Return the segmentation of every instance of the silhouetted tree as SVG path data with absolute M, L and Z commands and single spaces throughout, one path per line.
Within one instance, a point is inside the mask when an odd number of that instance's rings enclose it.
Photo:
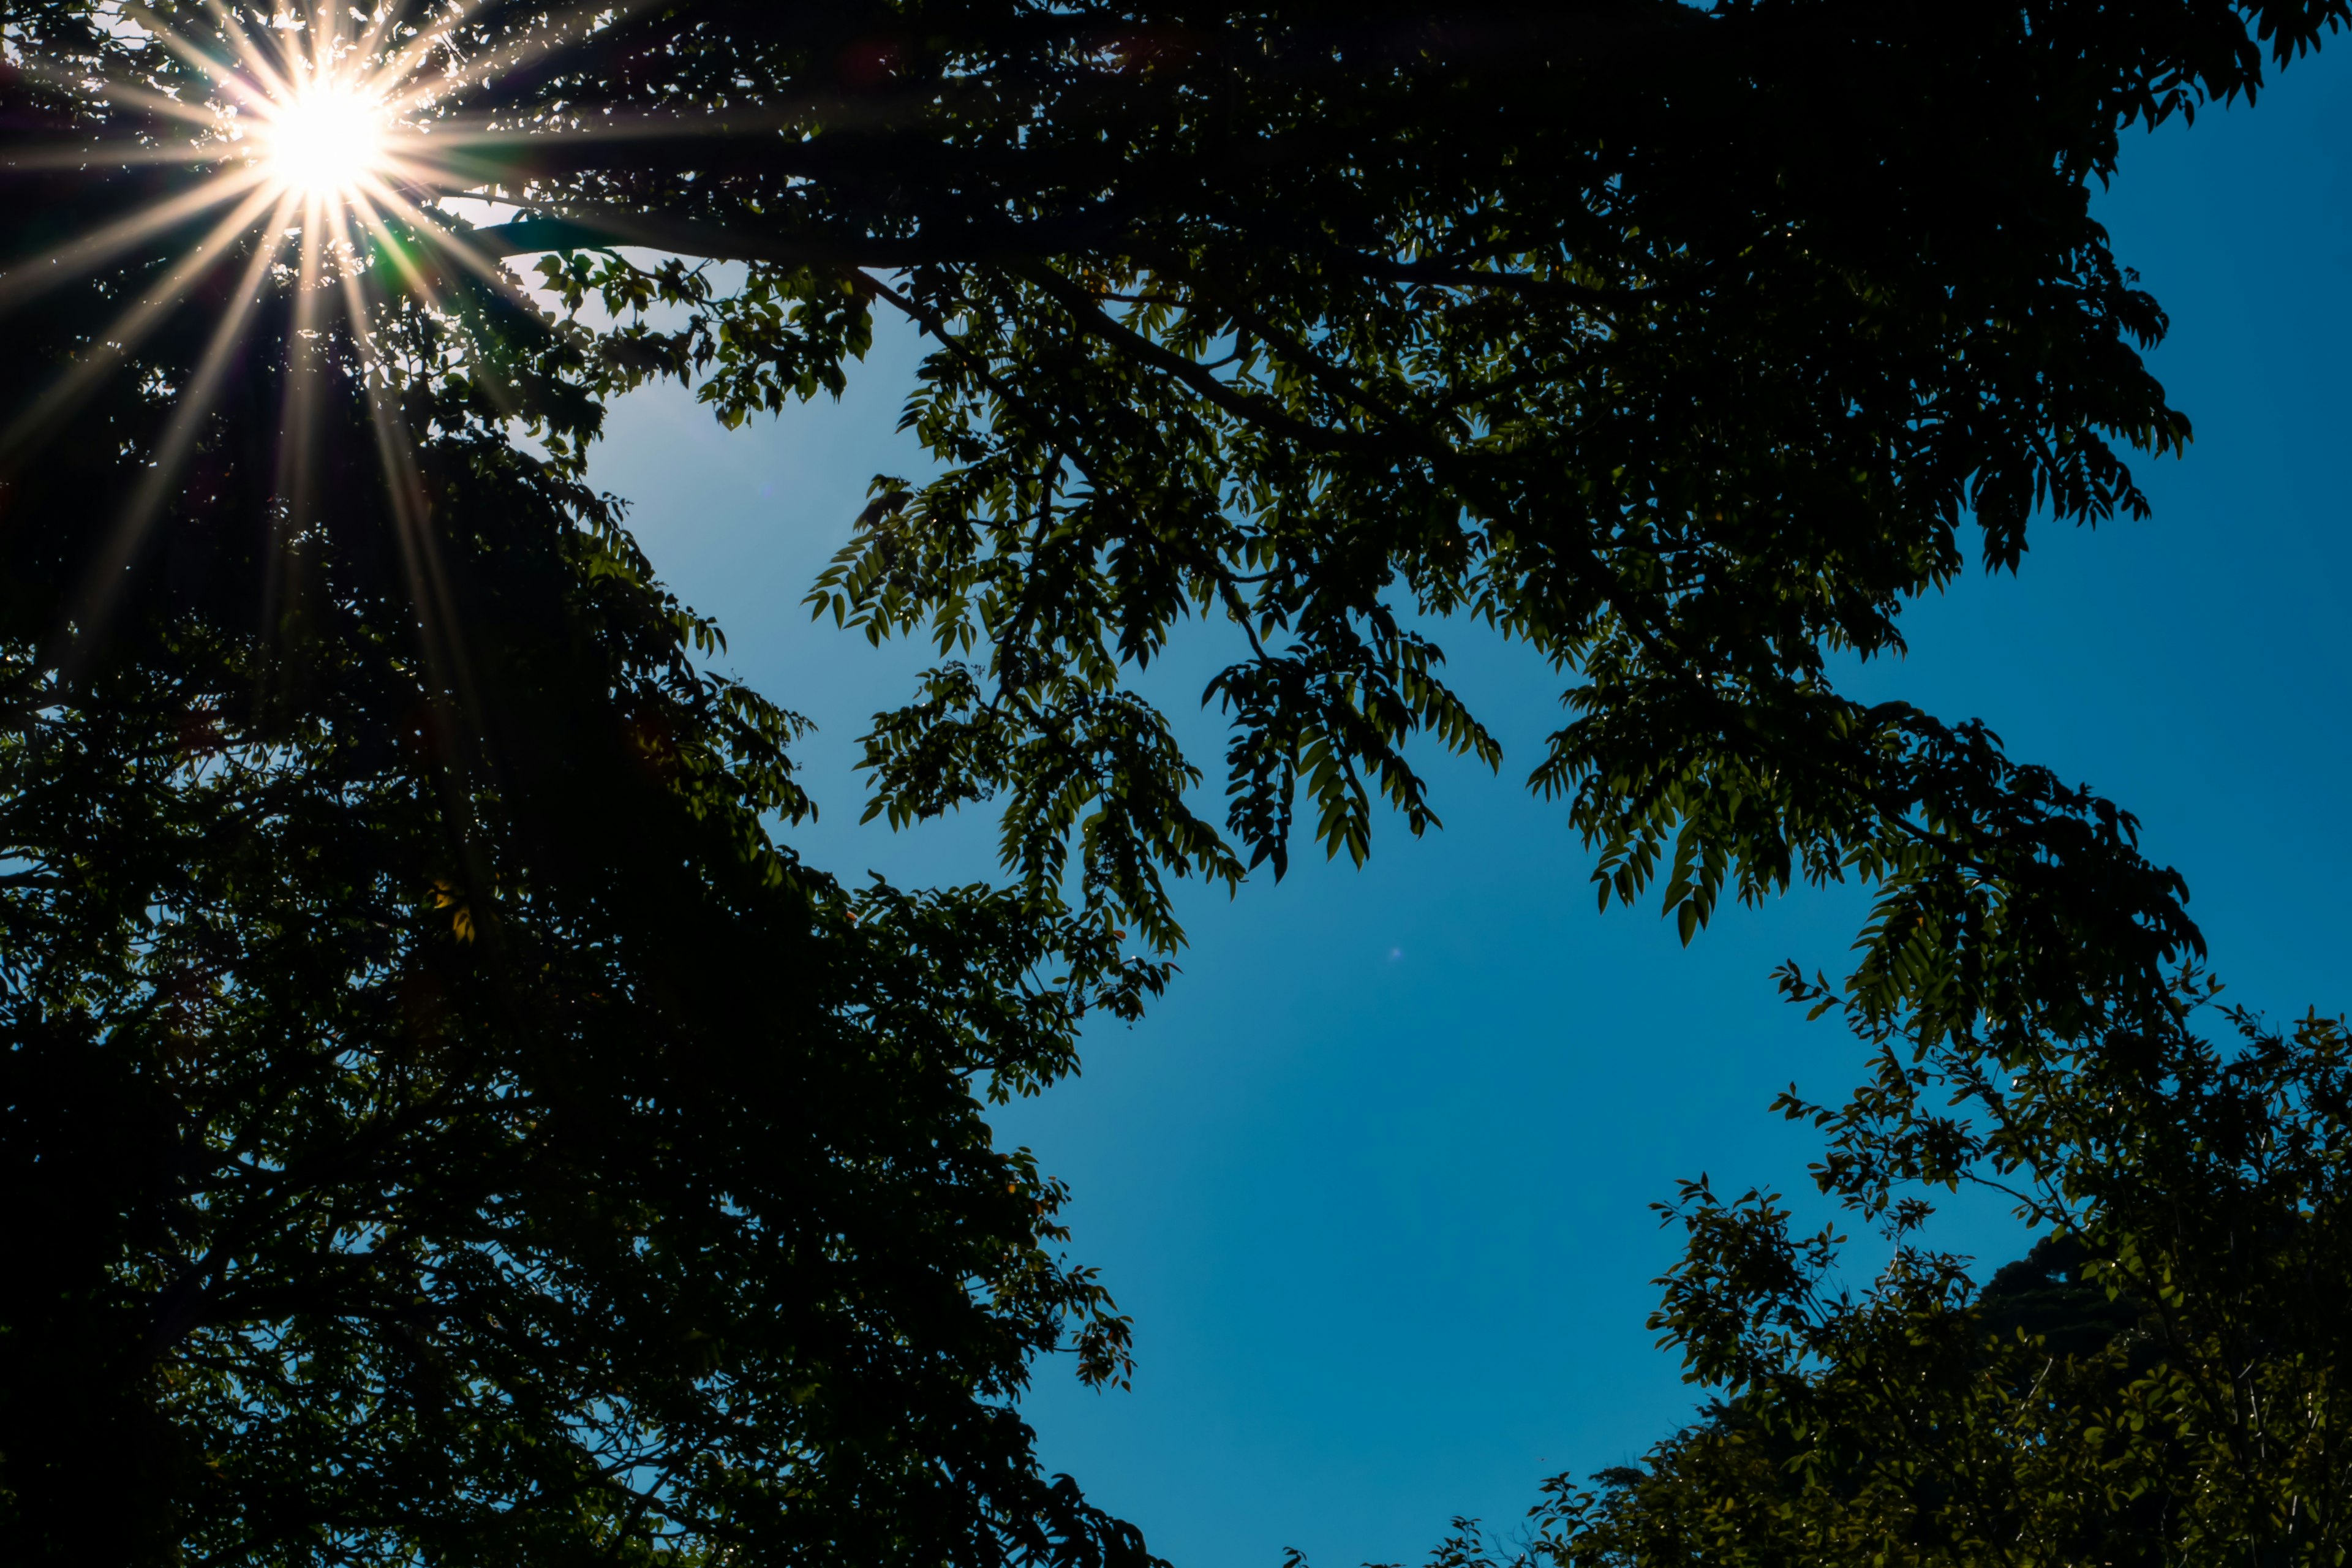
M 89 242 L 238 153 L 243 121 L 191 112 L 241 66 L 235 8 L 13 0 L 5 16 L 9 233 L 0 352 L 25 390 L 0 440 L 4 1112 L 13 1262 L 0 1291 L 0 1489 L 21 1555 L 252 1561 L 1095 1562 L 1139 1560 L 1140 1541 L 1038 1473 L 1013 1403 L 1036 1352 L 1073 1338 L 1090 1378 L 1118 1374 L 1125 1322 L 1054 1250 L 1056 1186 L 989 1142 L 978 1100 L 1066 1071 L 1081 1008 L 1131 1012 L 1165 975 L 1119 942 L 1177 943 L 1162 877 L 1285 868 L 1299 789 L 1328 848 L 1365 854 L 1374 795 L 1430 824 L 1412 736 L 1500 763 L 1428 635 L 1449 616 L 1487 623 L 1569 674 L 1570 716 L 1532 773 L 1598 848 L 1602 900 L 1661 895 L 1689 939 L 1722 898 L 1854 874 L 1879 889 L 1855 974 L 1799 994 L 1851 1010 L 1882 1070 L 1830 1128 L 1829 1187 L 1902 1223 L 1892 1191 L 1976 1163 L 2017 1174 L 2147 1300 L 2182 1259 L 2099 1162 L 2215 1217 L 2245 1168 L 2115 1159 L 2126 1108 L 2192 1142 L 2206 1105 L 2130 1089 L 2138 1040 L 2190 1085 L 2175 964 L 2200 948 L 2177 876 L 2141 858 L 2126 813 L 2006 756 L 1988 730 L 1839 696 L 1827 660 L 1898 648 L 1901 605 L 1982 558 L 2013 567 L 2034 514 L 2084 522 L 2145 507 L 2116 446 L 2169 452 L 2188 431 L 2138 357 L 2165 328 L 2087 212 L 2125 129 L 2237 95 L 2347 17 L 2343 0 L 1884 7 L 1849 0 L 1159 11 L 1028 4 L 483 5 L 399 17 L 377 40 L 427 85 L 400 112 L 436 157 L 394 171 L 341 315 L 319 315 L 270 236 L 191 209 L 110 247 Z M 922 483 L 887 479 L 814 603 L 873 636 L 929 634 L 948 659 L 867 742 L 881 810 L 900 820 L 988 795 L 1003 802 L 1012 892 L 845 894 L 770 839 L 795 814 L 787 714 L 701 668 L 717 633 L 664 596 L 580 466 L 605 395 L 655 374 L 688 377 L 730 422 L 841 384 L 885 309 L 933 339 L 908 417 L 940 468 Z M 1862 1310 L 1807 1310 L 1811 1265 L 1771 1205 L 1692 1192 L 1693 1252 L 1663 1320 L 1749 1423 L 1819 1447 L 1837 1522 L 1737 1538 L 1846 1548 L 1979 1506 L 1886 1490 L 1858 1455 L 1942 1462 L 1871 1394 L 1884 1368 L 1939 1373 L 1937 1432 L 2016 1473 L 2039 1447 L 1989 1417 L 2017 1387 L 1952 1268 L 1915 1258 Z M 1186 803 L 1199 774 L 1129 679 L 1192 614 L 1232 626 L 1244 651 L 1207 690 L 1233 717 L 1222 829 Z M 555 247 L 546 282 L 622 317 L 609 331 L 541 321 L 469 254 Z M 1774 1500 L 1729 1436 L 1692 1446 L 1689 1519 Z M 2214 1307 L 2166 1352 L 2216 1413 L 2239 1320 Z M 509 198 L 522 216 L 456 241 L 425 208 L 457 189 Z M 2228 1496 L 2317 1506 L 2300 1447 Z M 2326 1226 L 2278 1219 L 2253 1257 L 2325 1260 Z M 2248 1398 L 2335 1398 L 2271 1354 Z M 596 247 L 624 241 L 746 266 L 637 265 Z M 1932 1110 L 1928 1084 L 1974 1094 L 1979 1123 Z M 2210 1275 L 2217 1302 L 2294 1270 Z M 2261 1344 L 2325 1346 L 2301 1317 Z
M 1912 1135 L 1928 1117 L 1836 1115 L 1822 1186 L 1904 1240 L 1892 1265 L 1859 1293 L 1836 1284 L 1837 1238 L 1797 1236 L 1778 1196 L 1753 1191 L 1727 1201 L 1693 1182 L 1674 1207 L 1689 1243 L 1653 1323 L 1685 1352 L 1690 1376 L 1722 1395 L 1708 1417 L 1586 1489 L 1566 1476 L 1552 1482 L 1517 1541 L 1465 1525 L 1432 1557 L 1450 1568 L 1652 1568 L 1671 1563 L 2043 1564 L 2333 1563 L 2352 1534 L 2345 1476 L 2352 1411 L 2340 1372 L 2352 1357 L 2352 1219 L 2344 1154 L 2352 1144 L 2352 1028 L 2311 1016 L 2283 1031 L 2232 1012 L 2226 1044 L 2204 1039 L 2183 1024 L 2160 1039 L 2114 1040 L 2029 1091 L 2049 1097 L 2044 1157 L 2020 1166 L 2002 1152 L 2014 1125 L 1972 1090 L 1973 1121 L 1929 1157 Z M 1972 1179 L 2007 1184 L 2053 1233 L 1975 1289 L 1962 1260 L 1916 1247 L 1916 1191 Z M 2186 994 L 2197 1007 L 2211 1001 L 2202 982 Z
M 1568 718 L 1529 774 L 1597 849 L 1602 901 L 1659 895 L 1689 939 L 1722 899 L 1854 874 L 1877 885 L 1856 993 L 2027 1038 L 2085 1028 L 2117 987 L 2154 996 L 2166 964 L 2198 950 L 2176 876 L 2140 858 L 2127 814 L 2004 754 L 1989 730 L 1838 695 L 1829 661 L 1899 649 L 1902 605 L 1963 571 L 1971 533 L 1988 567 L 2017 565 L 2032 516 L 2079 524 L 2146 510 L 2118 447 L 2173 452 L 2189 430 L 2139 357 L 2167 325 L 2088 211 L 2126 130 L 2240 95 L 2347 17 L 2341 0 L 1893 7 L 1860 0 L 1598 0 L 1454 12 L 1387 4 L 1171 10 L 959 3 L 618 10 L 573 45 L 452 99 L 511 130 L 467 169 L 529 215 L 481 236 L 494 249 L 618 239 L 749 263 L 740 276 L 572 252 L 547 270 L 574 299 L 677 306 L 604 340 L 609 375 L 682 374 L 731 422 L 838 381 L 879 310 L 932 339 L 906 419 L 939 466 L 923 483 L 887 479 L 813 604 L 874 637 L 923 636 L 947 657 L 866 742 L 878 807 L 898 821 L 989 797 L 1004 811 L 1006 859 L 1037 890 L 1059 889 L 1074 839 L 1088 908 L 1164 945 L 1178 940 L 1160 877 L 1286 867 L 1298 797 L 1327 849 L 1361 858 L 1381 797 L 1417 832 L 1436 818 L 1407 744 L 1414 737 L 1500 765 L 1500 748 L 1446 683 L 1433 635 L 1450 619 L 1491 626 L 1570 677 Z M 1238 655 L 1203 693 L 1230 717 L 1221 826 L 1187 800 L 1202 774 L 1129 681 L 1192 616 L 1229 628 Z M 544 26 L 537 7 L 490 6 L 475 25 L 484 52 Z
M 248 241 L 173 280 L 184 251 L 170 233 L 0 321 L 14 426 L 0 492 L 0 1557 L 13 1563 L 1142 1563 L 1140 1540 L 1038 1471 L 1015 1401 L 1041 1352 L 1073 1351 L 1087 1379 L 1123 1378 L 1127 1329 L 1090 1275 L 1059 1256 L 1061 1187 L 991 1140 L 984 1097 L 1033 1090 L 1069 1068 L 1076 1009 L 1129 999 L 1050 982 L 1064 928 L 1010 893 L 840 889 L 769 837 L 805 810 L 784 750 L 800 721 L 701 666 L 718 634 L 658 588 L 610 503 L 508 438 L 509 416 L 576 446 L 598 412 L 577 390 L 577 347 L 485 285 L 449 279 L 436 309 L 394 291 L 354 319 L 306 316 L 293 279 L 267 286 L 201 419 L 188 393 L 255 254 Z M 142 194 L 23 157 L 8 173 L 15 232 L 96 233 Z M 71 131 L 77 99 L 25 72 L 0 86 L 16 131 Z M 123 306 L 162 279 L 179 306 L 98 378 Z M 58 32 L 114 14 L 58 5 L 39 19 Z M 36 8 L 9 9 L 14 46 Z

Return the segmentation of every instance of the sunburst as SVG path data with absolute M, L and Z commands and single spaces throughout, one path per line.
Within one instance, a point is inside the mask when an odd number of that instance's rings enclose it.
M 327 311 L 341 311 L 357 346 L 421 620 L 445 622 L 436 640 L 454 650 L 455 628 L 439 616 L 410 442 L 370 330 L 388 279 L 436 309 L 453 268 L 521 301 L 521 283 L 436 205 L 495 179 L 467 157 L 485 142 L 516 140 L 449 110 L 464 89 L 582 33 L 563 25 L 482 58 L 464 58 L 454 41 L 475 0 L 419 12 L 396 0 L 370 15 L 326 5 L 307 15 L 233 9 L 227 0 L 205 0 L 200 37 L 136 6 L 116 14 L 113 35 L 130 55 L 157 63 L 167 50 L 181 88 L 50 73 L 58 86 L 103 100 L 109 121 L 131 133 L 11 157 L 11 163 L 89 169 L 176 163 L 190 176 L 176 191 L 43 254 L 0 262 L 0 310 L 20 308 L 37 296 L 187 232 L 185 247 L 0 435 L 0 464 L 15 458 L 74 412 L 108 375 L 123 371 L 155 328 L 184 308 L 198 283 L 234 265 L 239 273 L 228 308 L 220 313 L 93 571 L 89 592 L 68 613 L 70 642 L 87 643 L 104 621 L 113 588 L 170 499 L 261 302 L 273 290 L 292 290 L 293 343 L 315 342 Z M 299 492 L 315 376 L 289 364 L 281 476 Z
M 349 199 L 361 195 L 364 184 L 383 178 L 390 163 L 386 148 L 389 121 L 384 107 L 360 86 L 330 79 L 297 89 L 290 100 L 274 103 L 260 139 L 267 143 L 263 162 L 270 182 L 310 199 L 334 195 Z

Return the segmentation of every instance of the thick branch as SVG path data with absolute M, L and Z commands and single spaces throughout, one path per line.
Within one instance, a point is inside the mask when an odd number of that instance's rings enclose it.
M 1113 233 L 1111 223 L 1097 216 L 1030 226 L 971 226 L 907 238 L 799 233 L 759 233 L 687 217 L 593 205 L 572 207 L 560 215 L 535 216 L 478 229 L 470 237 L 475 244 L 499 258 L 557 249 L 630 245 L 704 259 L 811 267 L 899 268 L 925 264 L 990 261 L 1052 255 L 1099 244 Z

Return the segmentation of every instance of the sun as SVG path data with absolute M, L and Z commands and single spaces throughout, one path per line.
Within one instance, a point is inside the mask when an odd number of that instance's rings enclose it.
M 273 182 L 287 191 L 311 199 L 349 194 L 365 181 L 383 173 L 387 160 L 388 115 L 382 102 L 352 85 L 326 80 L 307 84 L 271 109 L 261 136 L 261 160 Z
M 126 369 L 146 338 L 201 298 L 213 314 L 139 481 L 114 523 L 114 545 L 93 564 L 84 600 L 103 609 L 144 533 L 166 510 L 267 306 L 281 310 L 262 351 L 286 356 L 284 516 L 308 518 L 320 505 L 306 449 L 314 437 L 310 388 L 342 363 L 327 335 L 341 317 L 403 529 L 422 530 L 427 508 L 399 394 L 409 370 L 391 363 L 374 338 L 374 324 L 396 299 L 447 321 L 484 358 L 459 295 L 486 290 L 527 311 L 541 308 L 499 251 L 485 249 L 442 200 L 504 183 L 502 158 L 520 132 L 488 111 L 458 112 L 470 89 L 579 41 L 570 22 L 519 27 L 498 47 L 468 54 L 457 35 L 487 0 L 193 0 L 169 7 L 191 26 L 184 33 L 134 0 L 107 0 L 93 10 L 117 18 L 120 75 L 89 71 L 82 58 L 30 64 L 87 101 L 76 110 L 106 128 L 87 142 L 33 149 L 37 167 L 139 171 L 121 213 L 27 258 L 0 237 L 0 312 L 127 258 L 156 273 L 78 357 L 27 399 L 0 395 L 0 461 L 22 458 L 103 379 Z M 19 73 L 13 30 L 0 45 L 0 79 Z M 413 577 L 421 615 L 446 591 Z M 147 192 L 146 168 L 177 175 Z M 13 170 L 25 153 L 12 144 L 0 161 Z M 169 253 L 144 254 L 170 236 Z

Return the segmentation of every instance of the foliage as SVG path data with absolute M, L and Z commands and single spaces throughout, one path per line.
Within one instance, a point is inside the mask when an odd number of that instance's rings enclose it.
M 2138 357 L 2167 325 L 2088 213 L 2126 130 L 2240 95 L 2347 18 L 2340 0 L 1898 7 L 1851 0 L 1612 0 L 1444 15 L 1397 5 L 1149 9 L 956 3 L 629 11 L 531 76 L 457 97 L 535 141 L 499 187 L 534 216 L 484 234 L 500 248 L 622 239 L 749 262 L 748 282 L 572 253 L 563 276 L 615 304 L 660 294 L 688 319 L 629 324 L 606 342 L 612 375 L 684 374 L 731 421 L 818 384 L 865 340 L 864 311 L 894 310 L 933 340 L 905 418 L 940 468 L 923 483 L 888 479 L 812 604 L 872 637 L 927 637 L 945 660 L 866 741 L 877 810 L 899 821 L 982 797 L 1003 803 L 1005 861 L 1041 891 L 1076 873 L 1084 905 L 1169 947 L 1179 939 L 1162 875 L 1284 871 L 1299 811 L 1328 852 L 1364 856 L 1378 798 L 1417 833 L 1438 818 L 1410 752 L 1415 738 L 1500 765 L 1499 744 L 1446 683 L 1437 629 L 1465 619 L 1525 643 L 1570 679 L 1569 716 L 1528 775 L 1598 850 L 1601 901 L 1660 897 L 1688 941 L 1722 900 L 1854 875 L 1878 887 L 1854 984 L 1871 1005 L 2026 1040 L 2084 1029 L 2118 988 L 2154 995 L 2165 965 L 2200 951 L 2179 877 L 2141 858 L 2128 814 L 2004 754 L 1989 730 L 1839 695 L 1833 662 L 1899 650 L 1902 604 L 1958 574 L 1971 530 L 1987 567 L 2015 568 L 2032 517 L 2087 524 L 2147 508 L 2118 447 L 2177 452 L 2189 430 Z M 1222 826 L 1194 810 L 1201 770 L 1132 682 L 1195 615 L 1241 645 L 1202 695 L 1229 717 Z M 758 126 L 756 133 L 640 143 L 589 133 L 606 108 L 654 126 Z M 479 48 L 536 26 L 529 6 L 483 12 Z
M 1468 1522 L 1430 1559 L 1449 1568 L 1855 1562 L 1893 1564 L 2341 1563 L 2352 1540 L 2346 1435 L 2352 1420 L 2340 1371 L 2352 1352 L 2347 1154 L 2352 1148 L 2352 1027 L 2313 1016 L 2283 1031 L 2232 1009 L 2226 1047 L 2183 1029 L 2160 1041 L 2118 1040 L 2074 1060 L 2065 1096 L 2074 1122 L 2065 1156 L 2020 1190 L 2029 1208 L 2057 1226 L 2030 1254 L 1976 1289 L 1959 1259 L 1904 1246 L 1871 1289 L 1856 1298 L 1834 1288 L 1835 1236 L 1797 1237 L 1778 1196 L 1752 1191 L 1727 1202 L 1695 1181 L 1670 1209 L 1689 1242 L 1654 1324 L 1727 1399 L 1636 1467 L 1551 1482 L 1517 1540 L 1499 1540 Z M 1885 1171 L 1856 1181 L 1854 1154 L 1883 1151 L 1889 1141 L 1845 1123 L 1818 1174 L 1825 1190 L 1877 1213 Z M 1929 1183 L 2013 1176 L 1981 1132 L 1954 1145 L 1958 1161 L 1924 1169 L 1898 1152 L 1890 1163 Z
M 1001 0 L 558 6 L 493 0 L 437 17 L 452 81 L 421 110 L 467 135 L 462 179 L 523 209 L 478 237 L 621 324 L 542 323 L 457 272 L 377 304 L 366 335 L 303 327 L 278 278 L 214 416 L 185 440 L 170 410 L 204 369 L 205 320 L 239 309 L 223 260 L 167 276 L 163 238 L 0 326 L 10 365 L 112 364 L 37 403 L 4 437 L 8 1205 L 37 1226 L 5 1287 L 0 1479 L 28 1554 L 181 1542 L 220 1560 L 1137 1561 L 1140 1542 L 1036 1471 L 1013 1404 L 1035 1352 L 1075 1335 L 1088 1376 L 1118 1373 L 1125 1321 L 1053 1251 L 1058 1188 L 989 1144 L 975 1097 L 1050 1082 L 1088 1004 L 1131 1014 L 1167 970 L 1120 954 L 1129 925 L 1164 955 L 1181 942 L 1165 877 L 1284 872 L 1301 805 L 1328 853 L 1367 854 L 1377 797 L 1417 832 L 1438 820 L 1411 750 L 1432 742 L 1500 766 L 1500 746 L 1446 681 L 1437 630 L 1463 619 L 1526 644 L 1570 683 L 1567 719 L 1528 773 L 1596 848 L 1601 900 L 1660 898 L 1689 941 L 1724 899 L 1854 875 L 1878 891 L 1852 976 L 1788 986 L 1853 1019 L 1877 1070 L 1845 1107 L 1789 1103 L 1832 1140 L 1821 1180 L 1906 1246 L 1861 1302 L 1823 1295 L 1832 1243 L 1795 1241 L 1777 1201 L 1684 1194 L 1693 1247 L 1660 1323 L 1730 1403 L 1602 1496 L 1558 1489 L 1538 1546 L 1561 1560 L 1737 1554 L 2155 1557 L 2336 1551 L 2336 1026 L 2201 1048 L 2178 966 L 2202 952 L 2179 876 L 2143 858 L 2128 813 L 2006 754 L 1989 729 L 1840 696 L 1835 664 L 1899 651 L 1902 606 L 1966 567 L 2015 568 L 2032 518 L 2089 524 L 2146 510 L 2124 456 L 2178 452 L 2189 431 L 2138 357 L 2167 324 L 2088 214 L 2126 131 L 2239 95 L 2348 18 L 2345 0 L 2048 0 L 1922 8 L 1841 0 L 1599 0 L 1456 15 L 1391 5 L 1162 10 Z M 795 811 L 785 714 L 700 668 L 716 632 L 666 600 L 580 472 L 601 396 L 658 374 L 692 380 L 729 424 L 840 386 L 887 309 L 932 340 L 907 418 L 938 471 L 886 479 L 813 605 L 874 637 L 925 636 L 943 661 L 866 742 L 877 811 L 898 820 L 998 798 L 1013 893 L 845 894 L 769 840 Z M 1987 1331 L 2010 1310 L 1907 1241 L 1924 1213 L 1905 1184 L 1996 1180 L 2083 1245 L 2137 1325 L 2063 1354 Z M 107 5 L 25 0 L 6 11 L 11 131 L 31 142 L 121 126 L 155 140 L 191 70 Z M 1230 717 L 1222 825 L 1194 809 L 1203 773 L 1136 682 L 1196 615 L 1238 643 L 1202 696 Z M 49 164 L 8 165 L 21 253 L 173 188 L 166 163 Z M 161 279 L 194 306 L 135 350 L 106 348 L 108 314 Z M 68 1514 L 49 1500 L 98 1474 L 122 1506 Z M 217 44 L 221 11 L 170 2 L 152 14 Z M 430 250 L 391 232 L 371 259 L 414 272 Z M 626 260 L 624 241 L 742 268 Z
M 1990 728 L 1840 696 L 1835 668 L 1901 650 L 1900 610 L 1965 568 L 2016 569 L 2039 526 L 2143 514 L 2126 454 L 2179 452 L 2189 432 L 2140 359 L 2168 326 L 2089 212 L 2126 132 L 2240 96 L 2348 19 L 2337 3 L 1902 6 L 1738 0 L 1502 8 L 1465 19 L 1390 6 L 1192 11 L 906 5 L 872 14 L 889 67 L 860 91 L 843 33 L 741 41 L 721 58 L 694 49 L 690 8 L 628 23 L 646 112 L 775 112 L 786 146 L 666 170 L 597 152 L 514 171 L 506 190 L 538 215 L 492 237 L 512 246 L 600 237 L 739 259 L 810 304 L 807 327 L 751 322 L 709 273 L 672 269 L 675 365 L 732 420 L 824 351 L 846 294 L 912 321 L 934 343 L 905 418 L 939 468 L 922 482 L 887 479 L 812 604 L 871 637 L 928 637 L 945 661 L 866 741 L 877 810 L 903 819 L 992 795 L 1004 802 L 1006 862 L 1039 889 L 1061 885 L 1075 846 L 1086 910 L 1177 942 L 1162 873 L 1283 872 L 1298 811 L 1330 854 L 1365 855 L 1377 797 L 1417 833 L 1436 818 L 1408 748 L 1432 742 L 1500 765 L 1496 742 L 1445 682 L 1436 633 L 1465 620 L 1528 645 L 1566 679 L 1569 717 L 1528 773 L 1596 849 L 1600 901 L 1659 899 L 1690 941 L 1722 899 L 1856 876 L 1877 894 L 1847 977 L 1784 977 L 1792 997 L 1844 1014 L 1872 1049 L 1872 1073 L 1844 1105 L 1783 1102 L 1830 1139 L 1819 1181 L 1896 1244 L 1895 1263 L 1860 1300 L 1830 1290 L 1835 1237 L 1794 1238 L 1785 1205 L 1691 1186 L 1671 1211 L 1690 1231 L 1657 1324 L 1727 1404 L 1599 1494 L 1558 1482 L 1517 1552 L 1560 1563 L 2342 1560 L 2342 1026 L 2205 1044 L 2185 881 L 2141 857 L 2128 812 L 2006 754 Z M 2034 1325 L 2018 1274 L 1985 1290 L 1917 1239 L 1932 1190 L 1992 1183 L 2083 1258 L 2056 1291 L 2096 1289 L 2085 1321 Z M 1194 813 L 1198 770 L 1136 682 L 1195 615 L 1243 645 L 1202 695 L 1229 718 L 1222 825 Z M 1433 1563 L 1485 1563 L 1496 1548 L 1468 1526 Z M 575 259 L 583 287 L 625 289 L 633 265 Z
M 704 668 L 717 632 L 659 589 L 610 504 L 570 471 L 598 411 L 580 392 L 581 342 L 481 285 L 445 279 L 439 306 L 380 293 L 362 323 L 306 318 L 292 279 L 267 286 L 210 416 L 189 427 L 183 396 L 249 269 L 239 247 L 173 278 L 182 236 L 170 234 L 0 321 L 12 382 L 0 550 L 0 1173 L 9 1243 L 0 1275 L 0 1555 L 11 1563 L 1144 1563 L 1140 1538 L 1038 1470 L 1016 1402 L 1040 1353 L 1065 1350 L 1095 1384 L 1124 1378 L 1128 1327 L 1091 1273 L 1061 1258 L 1060 1185 L 991 1140 L 982 1097 L 1034 1091 L 1069 1069 L 1079 1006 L 1132 1007 L 1130 994 L 1051 983 L 1073 933 L 1013 893 L 841 889 L 771 841 L 770 826 L 805 813 L 786 750 L 801 721 Z M 152 193 L 156 179 L 25 163 L 8 171 L 7 205 L 68 233 L 97 229 Z M 109 60 L 117 46 L 82 7 L 11 6 L 9 38 Z M 162 278 L 182 306 L 95 378 L 118 312 Z M 23 77 L 0 85 L 12 125 L 58 126 L 71 102 Z M 150 519 L 137 506 L 176 439 L 186 461 Z M 551 461 L 509 438 L 509 419 L 534 420 Z

